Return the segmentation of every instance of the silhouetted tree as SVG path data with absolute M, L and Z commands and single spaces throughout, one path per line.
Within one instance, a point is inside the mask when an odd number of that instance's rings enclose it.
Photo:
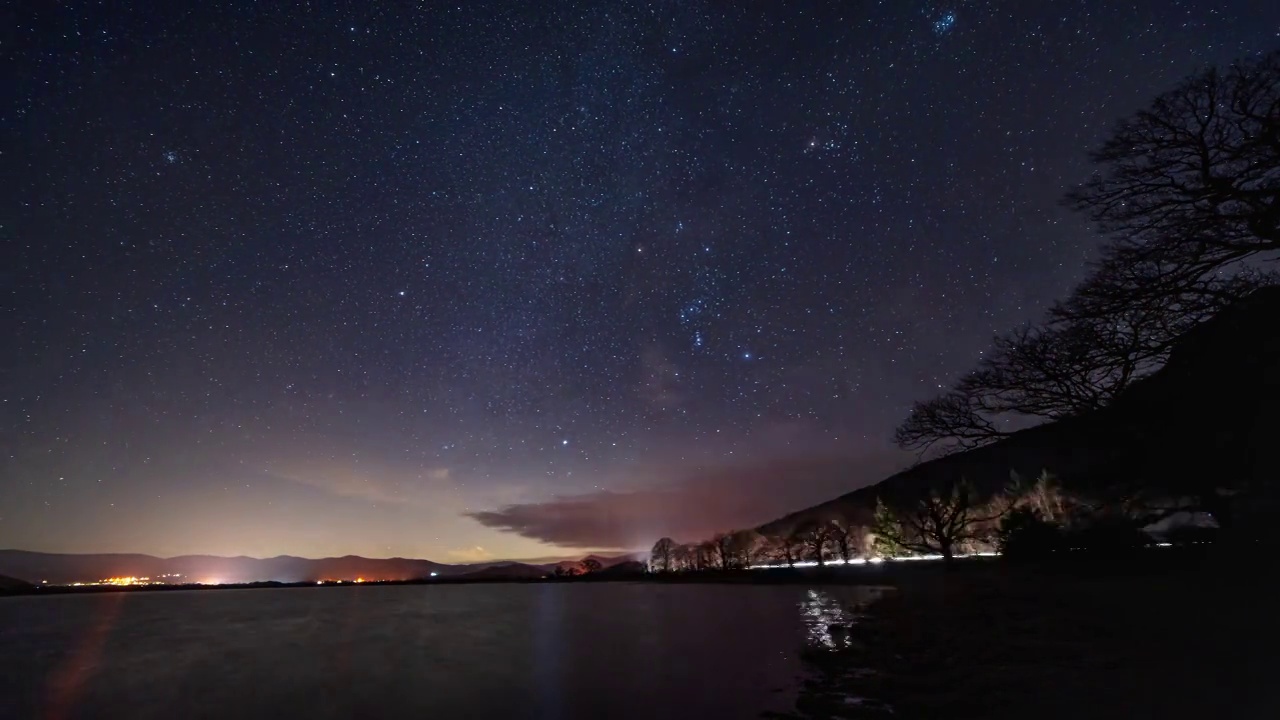
M 1179 276 L 1175 270 L 1156 260 L 1137 257 L 1140 252 L 1109 245 L 1083 282 L 1076 287 L 1065 301 L 1055 304 L 1048 313 L 1048 322 L 1055 326 L 1088 326 L 1094 335 L 1105 340 L 1104 347 L 1111 355 L 1127 354 L 1133 366 L 1132 376 L 1140 376 L 1162 365 L 1173 345 L 1191 329 L 1257 290 L 1277 283 L 1277 274 L 1253 268 L 1196 278 Z
M 650 559 L 650 568 L 655 571 L 668 572 L 675 570 L 673 560 L 676 544 L 671 538 L 665 537 L 658 540 L 652 548 Z
M 1093 324 L 1083 323 L 1065 323 L 1057 325 L 1027 326 L 995 338 L 992 350 L 979 363 L 976 371 L 965 380 L 972 392 L 982 393 L 988 412 L 1013 414 L 1049 419 L 1071 416 L 1104 407 L 1133 380 L 1137 369 L 1137 358 L 1126 340 Z
M 1010 434 L 988 415 L 992 410 L 984 404 L 984 396 L 974 391 L 972 384 L 962 379 L 957 386 L 930 400 L 915 402 L 907 418 L 895 431 L 894 440 L 900 447 L 924 453 L 941 443 L 945 450 L 961 450 L 974 448 L 997 440 Z
M 1061 527 L 1045 519 L 1034 506 L 1021 506 L 1013 509 L 1000 520 L 997 532 L 997 545 L 1002 555 L 1011 560 L 1043 557 L 1065 548 L 1064 535 Z
M 945 450 L 964 450 L 999 440 L 1013 432 L 1008 419 L 1054 420 L 1097 410 L 1108 405 L 1133 382 L 1162 364 L 1174 340 L 1190 327 L 1258 286 L 1255 279 L 1243 277 L 1218 283 L 1216 296 L 1200 296 L 1195 303 L 1166 303 L 1158 307 L 1126 306 L 1117 300 L 1109 315 L 1094 317 L 1073 314 L 1084 305 L 1077 299 L 1056 306 L 1045 323 L 1026 326 L 996 337 L 977 367 L 941 396 L 915 405 L 894 435 L 901 448 L 926 451 L 938 445 Z M 1094 278 L 1081 287 L 1099 295 L 1105 290 L 1105 281 Z M 1120 296 L 1125 290 L 1112 286 L 1109 291 Z
M 876 509 L 874 533 L 890 546 L 922 554 L 939 554 L 948 561 L 952 560 L 958 548 L 968 543 L 989 541 L 993 532 L 993 525 L 1010 509 L 1010 501 L 1000 496 L 987 503 L 979 503 L 969 482 L 962 480 L 953 484 L 948 493 L 931 490 L 912 503 L 898 507 L 882 503 Z
M 586 573 L 590 573 L 599 572 L 602 568 L 600 561 L 594 558 L 588 557 L 581 561 L 581 566 Z
M 1162 366 L 1176 341 L 1195 326 L 1254 291 L 1278 281 L 1277 275 L 1251 271 L 1168 290 L 1172 294 L 1152 295 L 1148 291 L 1160 282 L 1154 268 L 1149 274 L 1134 266 L 1124 269 L 1100 267 L 1068 299 L 1050 309 L 1046 321 L 997 336 L 978 366 L 942 395 L 914 405 L 908 417 L 895 431 L 895 442 L 905 449 L 954 451 L 970 449 L 1005 438 L 1016 428 L 1006 421 L 1016 417 L 1045 421 L 1073 416 L 1106 407 L 1137 380 Z
M 1173 344 L 1194 326 L 1258 288 L 1277 283 L 1277 276 L 1247 264 L 1280 255 L 1280 51 L 1219 70 L 1212 69 L 1188 79 L 1121 124 L 1094 157 L 1103 171 L 1068 195 L 1067 204 L 1089 215 L 1110 239 L 1086 279 L 1065 301 L 1052 306 L 1044 322 L 998 336 L 978 366 L 936 398 L 916 403 L 894 436 L 899 446 L 924 452 L 965 450 L 1002 439 L 1020 424 L 1076 415 L 1106 406 L 1136 380 L 1163 365 Z
M 1280 250 L 1280 52 L 1273 52 L 1235 63 L 1224 70 L 1212 68 L 1191 77 L 1155 99 L 1149 107 L 1122 121 L 1093 157 L 1102 170 L 1067 196 L 1068 205 L 1089 215 L 1113 241 L 1110 263 L 1153 263 L 1162 267 L 1165 283 L 1152 289 L 1153 294 L 1167 294 L 1171 284 L 1198 282 L 1241 261 Z

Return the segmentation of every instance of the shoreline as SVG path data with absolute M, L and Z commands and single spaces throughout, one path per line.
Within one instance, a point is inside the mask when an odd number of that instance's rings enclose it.
M 947 570 L 941 563 L 889 562 L 872 565 L 831 565 L 820 567 L 634 574 L 604 572 L 566 577 L 519 578 L 448 576 L 404 580 L 323 582 L 311 581 L 286 582 L 274 581 L 216 584 L 90 585 L 45 585 L 0 592 L 0 597 L 149 592 L 243 590 L 302 588 L 352 588 L 411 585 L 416 586 L 488 584 L 582 584 L 622 582 L 664 584 L 805 585 L 889 585 L 915 577 L 932 575 Z M 997 558 L 969 558 L 955 561 L 960 566 L 985 565 L 998 562 Z
M 1025 566 L 1011 565 L 997 556 L 958 557 L 950 566 L 942 561 L 925 562 L 888 560 L 880 563 L 849 565 L 834 563 L 822 566 L 763 568 L 744 570 L 715 570 L 662 573 L 612 573 L 607 570 L 575 576 L 513 577 L 492 576 L 474 577 L 463 575 L 394 580 L 290 581 L 262 581 L 214 584 L 63 585 L 37 585 L 0 591 L 0 598 L 19 596 L 151 592 L 279 589 L 298 588 L 341 588 L 416 585 L 523 584 L 560 584 L 624 582 L 666 584 L 809 585 L 917 585 L 921 580 L 984 569 L 1002 568 L 1023 571 Z M 1050 573 L 1084 576 L 1117 575 L 1136 568 L 1146 571 L 1179 571 L 1189 565 L 1199 566 L 1213 554 L 1212 545 L 1166 548 L 1145 548 L 1112 556 L 1084 553 L 1043 565 Z
M 191 590 L 265 589 L 407 585 L 522 584 L 626 582 L 670 584 L 729 584 L 752 585 L 797 584 L 847 585 L 889 585 L 936 576 L 940 573 L 983 567 L 1013 567 L 997 556 L 956 557 L 951 566 L 940 560 L 926 562 L 888 559 L 878 563 L 844 564 L 833 561 L 824 566 L 782 567 L 649 573 L 603 571 L 572 576 L 506 577 L 499 575 L 471 576 L 467 574 L 390 580 L 340 580 L 260 581 L 216 584 L 38 585 L 0 590 L 0 598 L 15 596 L 129 592 L 161 592 Z M 1055 572 L 1084 575 L 1124 573 L 1128 568 L 1139 567 L 1149 572 L 1157 568 L 1172 570 L 1203 562 L 1213 551 L 1211 544 L 1169 547 L 1147 547 L 1115 555 L 1086 552 L 1070 555 L 1045 565 Z
M 1084 571 L 1076 564 L 970 566 L 934 576 L 910 579 L 864 608 L 837 650 L 812 650 L 805 655 L 812 676 L 802 688 L 795 713 L 770 715 L 776 718 L 1133 718 L 1280 717 L 1280 701 L 1270 689 L 1279 663 L 1272 653 L 1280 636 L 1272 613 L 1280 600 L 1280 591 L 1256 582 L 1260 566 L 1201 548 L 1178 557 L 1122 566 L 1107 565 Z

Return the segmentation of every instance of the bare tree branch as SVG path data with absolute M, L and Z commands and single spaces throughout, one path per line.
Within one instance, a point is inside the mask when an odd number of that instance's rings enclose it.
M 965 450 L 1006 438 L 1013 417 L 1052 420 L 1104 408 L 1135 381 L 1163 365 L 1173 345 L 1193 327 L 1258 288 L 1280 280 L 1258 266 L 1280 257 L 1280 51 L 1219 70 L 1207 70 L 1155 99 L 1150 107 L 1123 121 L 1094 157 L 1104 170 L 1068 195 L 1067 204 L 1088 214 L 1111 239 L 1086 279 L 1066 301 L 1054 305 L 1044 322 L 995 337 L 991 352 L 941 396 L 915 405 L 894 436 L 899 446 L 921 452 Z
M 1237 62 L 1224 71 L 1209 69 L 1183 81 L 1179 86 L 1155 99 L 1148 108 L 1121 122 L 1107 141 L 1091 156 L 1104 169 L 1065 198 L 1069 206 L 1088 214 L 1113 241 L 1118 252 L 1138 251 L 1146 262 L 1195 266 L 1199 277 L 1253 256 L 1280 252 L 1280 52 L 1272 52 L 1255 59 Z

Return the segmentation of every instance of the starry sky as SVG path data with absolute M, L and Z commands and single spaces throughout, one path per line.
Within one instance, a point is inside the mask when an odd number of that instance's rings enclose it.
M 27 0 L 4 9 L 0 241 L 4 341 L 0 350 L 0 546 L 49 551 L 404 556 L 456 561 L 569 555 L 581 550 L 646 547 L 662 533 L 684 539 L 766 520 L 876 480 L 908 461 L 888 440 L 909 406 L 972 365 L 993 334 L 1034 318 L 1079 279 L 1098 237 L 1057 202 L 1091 171 L 1087 155 L 1115 121 L 1198 67 L 1277 47 L 1280 5 L 1269 0 L 708 2 L 564 2 L 56 3 Z

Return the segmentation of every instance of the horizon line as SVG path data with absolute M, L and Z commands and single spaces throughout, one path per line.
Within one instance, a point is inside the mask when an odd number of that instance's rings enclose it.
M 443 562 L 427 558 L 399 556 L 383 557 L 374 557 L 352 554 L 317 557 L 283 554 L 266 557 L 260 557 L 249 555 L 222 555 L 206 553 L 189 553 L 165 556 L 142 552 L 57 552 L 25 549 L 24 548 L 0 548 L 0 552 L 16 552 L 48 555 L 83 556 L 133 555 L 149 557 L 159 560 L 170 560 L 193 557 L 206 557 L 228 559 L 270 560 L 283 558 L 314 561 L 349 558 L 357 558 L 365 560 L 403 560 L 425 562 L 444 566 L 457 567 L 495 564 L 500 563 L 516 563 L 532 565 L 576 561 L 593 556 L 612 558 L 623 556 L 632 556 L 648 551 L 642 550 L 603 551 L 599 550 L 583 551 L 583 554 L 574 556 L 546 556 L 534 558 L 497 558 L 489 560 L 461 562 Z

